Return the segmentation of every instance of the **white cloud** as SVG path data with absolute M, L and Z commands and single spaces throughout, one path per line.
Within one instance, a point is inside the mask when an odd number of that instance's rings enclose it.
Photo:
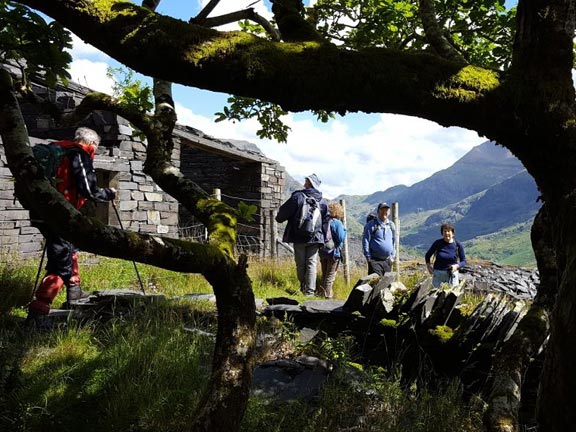
M 109 61 L 112 59 L 109 56 L 91 45 L 87 44 L 76 35 L 72 33 L 72 40 L 73 46 L 70 53 L 74 59 L 79 58 L 90 58 L 94 60 Z
M 84 86 L 88 87 L 93 90 L 109 94 L 112 94 L 112 88 L 114 81 L 106 76 L 106 71 L 110 64 L 103 62 L 96 62 L 86 59 L 78 59 L 71 63 L 69 71 L 73 81 Z
M 197 115 L 181 105 L 177 105 L 180 124 L 187 124 L 215 137 L 241 139 L 253 142 L 269 157 L 280 162 L 295 179 L 302 181 L 304 176 L 314 172 L 323 180 L 322 189 L 326 197 L 333 198 L 340 194 L 365 195 L 399 184 L 411 185 L 451 165 L 473 147 L 485 141 L 474 132 L 458 128 L 445 128 L 433 122 L 413 117 L 385 114 L 377 116 L 378 122 L 363 134 L 351 134 L 345 118 L 332 121 L 328 128 L 322 127 L 313 120 L 295 120 L 293 116 L 288 116 L 287 123 L 292 128 L 287 145 L 259 139 L 254 135 L 259 126 L 254 120 L 238 123 L 225 122 L 213 123 L 209 118 Z
M 70 51 L 74 61 L 70 64 L 69 71 L 72 81 L 96 91 L 104 92 L 108 94 L 112 93 L 113 80 L 106 76 L 107 69 L 113 60 L 107 55 L 91 45 L 87 44 L 80 39 L 76 35 L 72 34 L 72 39 L 73 45 Z

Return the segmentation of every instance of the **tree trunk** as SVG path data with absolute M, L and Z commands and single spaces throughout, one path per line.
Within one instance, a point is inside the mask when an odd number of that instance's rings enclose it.
M 555 243 L 558 254 L 558 267 L 559 289 L 552 315 L 551 326 L 551 334 L 547 347 L 546 354 L 539 392 L 538 411 L 537 415 L 540 432 L 562 432 L 573 430 L 576 424 L 576 411 L 573 406 L 576 402 L 576 369 L 573 364 L 576 357 L 576 215 L 576 192 L 561 200 L 557 206 L 553 207 L 552 226 L 555 231 Z
M 209 384 L 209 388 L 199 406 L 192 430 L 198 432 L 238 431 L 248 402 L 252 375 L 254 366 L 253 355 L 256 340 L 255 325 L 256 316 L 251 282 L 246 272 L 247 264 L 246 256 L 242 256 L 239 264 L 233 272 L 228 274 L 219 273 L 206 277 L 213 285 L 217 293 L 218 319 L 218 327 L 211 380 Z
M 0 68 L 0 135 L 5 148 L 9 167 L 19 185 L 23 204 L 34 208 L 57 233 L 86 251 L 124 259 L 131 259 L 172 270 L 203 274 L 212 285 L 216 296 L 218 311 L 218 329 L 211 380 L 203 399 L 197 408 L 196 423 L 192 426 L 194 431 L 238 431 L 248 401 L 253 365 L 253 354 L 255 343 L 255 302 L 244 256 L 237 265 L 229 256 L 235 236 L 235 212 L 219 201 L 211 205 L 209 200 L 204 199 L 199 212 L 204 220 L 208 220 L 209 231 L 216 234 L 210 244 L 196 244 L 172 239 L 129 232 L 103 225 L 83 216 L 58 193 L 42 175 L 29 147 L 27 131 L 8 74 Z M 161 128 L 160 132 L 148 131 L 150 147 L 159 154 L 168 147 L 171 136 L 163 141 L 159 136 L 166 131 Z M 159 157 L 158 164 L 166 169 L 152 170 L 162 181 L 166 172 L 170 172 L 169 178 L 178 177 L 163 162 L 164 157 Z M 180 178 L 178 184 L 185 188 L 191 188 L 190 181 Z M 183 195 L 176 185 L 171 186 L 176 195 Z M 194 210 L 193 199 L 188 194 L 188 205 Z
M 532 243 L 540 273 L 540 284 L 537 295 L 525 317 L 522 319 L 513 335 L 505 344 L 494 360 L 492 389 L 488 402 L 489 406 L 484 419 L 488 432 L 516 432 L 520 431 L 519 418 L 519 411 L 521 400 L 522 380 L 531 361 L 542 347 L 549 334 L 550 318 L 550 312 L 554 302 L 557 289 L 557 278 L 556 255 L 553 243 L 552 227 L 548 212 L 548 205 L 544 204 L 535 218 L 531 233 Z

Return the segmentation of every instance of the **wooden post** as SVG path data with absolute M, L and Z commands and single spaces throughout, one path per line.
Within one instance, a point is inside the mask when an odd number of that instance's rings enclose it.
M 396 226 L 395 237 L 395 259 L 394 261 L 396 273 L 396 281 L 399 282 L 400 280 L 400 266 L 399 261 L 400 255 L 399 250 L 400 252 L 400 228 L 399 211 L 399 207 L 397 201 L 392 204 L 392 220 Z
M 269 216 L 270 221 L 269 226 L 270 248 L 270 257 L 274 259 L 278 257 L 277 240 L 277 223 L 275 219 L 275 211 L 270 209 Z
M 343 246 L 342 253 L 342 261 L 344 269 L 344 273 L 346 284 L 349 289 L 350 285 L 350 269 L 349 265 L 348 246 L 348 236 L 346 236 Z M 345 200 L 340 200 L 339 202 L 343 209 L 343 218 L 342 222 L 345 229 L 347 229 L 346 214 L 346 207 Z
M 221 201 L 221 191 L 219 188 L 215 188 L 214 190 L 213 188 L 213 195 L 212 193 L 213 198 L 217 199 L 217 200 Z M 206 226 L 204 229 L 204 235 L 206 242 L 208 239 L 208 231 Z

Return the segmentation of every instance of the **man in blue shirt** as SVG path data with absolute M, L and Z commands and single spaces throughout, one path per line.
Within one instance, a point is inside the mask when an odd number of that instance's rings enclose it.
M 395 233 L 396 229 L 394 223 L 388 219 L 390 212 L 390 206 L 384 202 L 378 205 L 377 210 L 377 217 L 366 223 L 363 234 L 362 243 L 364 256 L 366 257 L 368 265 L 368 274 L 376 273 L 381 276 L 390 271 L 392 266 L 392 261 L 395 256 Z

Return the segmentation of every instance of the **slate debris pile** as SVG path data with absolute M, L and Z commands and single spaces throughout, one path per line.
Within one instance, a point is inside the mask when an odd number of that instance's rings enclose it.
M 462 273 L 462 278 L 466 283 L 465 288 L 486 292 L 502 292 L 519 299 L 530 299 L 534 298 L 540 280 L 538 270 L 514 267 L 502 266 L 491 263 L 486 265 L 473 264 L 465 267 Z

